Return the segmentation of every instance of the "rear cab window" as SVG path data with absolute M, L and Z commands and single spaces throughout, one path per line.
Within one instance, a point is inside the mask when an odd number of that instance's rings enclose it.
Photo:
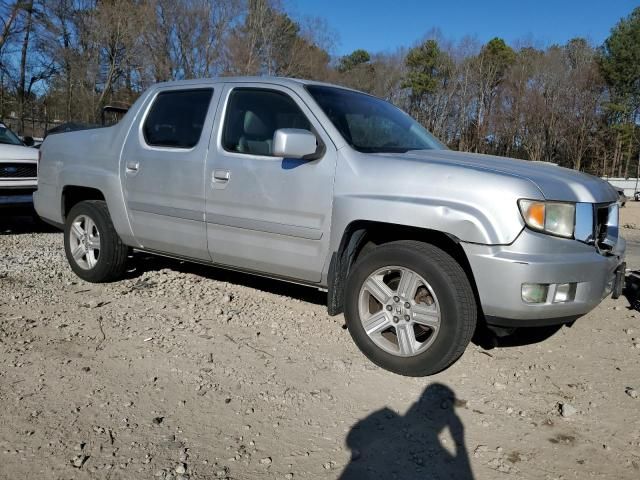
M 196 146 L 200 139 L 213 93 L 213 88 L 200 88 L 184 90 L 169 90 L 160 92 L 155 98 L 143 124 L 142 130 L 145 141 L 148 146 L 169 148 L 190 149 Z

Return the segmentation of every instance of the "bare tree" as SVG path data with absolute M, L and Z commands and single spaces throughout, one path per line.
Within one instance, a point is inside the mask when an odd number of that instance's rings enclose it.
M 595 61 L 595 51 L 584 39 L 574 39 L 569 42 L 565 48 L 565 57 L 567 72 L 565 79 L 562 98 L 563 116 L 563 128 L 562 140 L 571 163 L 571 167 L 577 170 L 582 169 L 584 156 L 593 144 L 594 140 L 594 134 L 598 127 L 599 108 L 602 104 L 605 86 Z
M 438 29 L 432 29 L 412 48 L 401 48 L 392 53 L 369 52 L 361 49 L 340 57 L 333 56 L 335 34 L 325 20 L 293 17 L 279 0 L 0 0 L 0 114 L 19 112 L 11 121 L 24 134 L 30 116 L 33 130 L 36 120 L 51 121 L 76 121 L 95 122 L 102 106 L 112 102 L 132 103 L 147 86 L 158 81 L 226 75 L 274 75 L 309 78 L 342 84 L 380 96 L 409 111 L 415 118 L 453 148 L 546 161 L 601 174 L 629 175 L 637 149 L 638 126 L 629 121 L 629 108 L 621 103 L 620 92 L 608 83 L 614 77 L 627 86 L 627 76 L 613 74 L 624 65 L 624 53 L 634 45 L 608 43 L 602 52 L 578 38 L 563 45 L 546 47 L 529 40 L 508 45 L 498 37 L 484 44 L 470 36 L 456 42 L 448 39 Z M 602 55 L 620 53 L 603 76 Z
M 20 59 L 19 79 L 18 88 L 18 92 L 19 110 L 21 131 L 24 131 L 25 115 L 25 105 L 27 92 L 26 87 L 27 54 L 29 47 L 29 42 L 31 33 L 33 26 L 33 0 L 32 0 L 25 3 L 23 7 L 25 14 L 25 24 Z
M 1 53 L 5 44 L 9 38 L 14 28 L 19 11 L 22 9 L 22 3 L 16 0 L 16 1 L 9 3 L 5 1 L 0 2 L 0 21 L 2 25 L 0 29 L 0 53 Z

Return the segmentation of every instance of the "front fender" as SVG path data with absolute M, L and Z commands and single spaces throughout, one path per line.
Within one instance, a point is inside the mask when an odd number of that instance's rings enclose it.
M 458 241 L 489 245 L 511 244 L 525 226 L 517 204 L 519 198 L 544 198 L 536 185 L 526 178 L 516 174 L 489 170 L 481 165 L 461 164 L 439 158 L 421 157 L 414 155 L 383 155 L 365 154 L 343 149 L 340 156 L 335 183 L 331 231 L 331 252 L 338 251 L 341 239 L 349 225 L 356 221 L 371 221 L 394 225 L 437 231 L 455 237 Z
M 342 196 L 335 199 L 333 217 L 331 247 L 331 251 L 337 251 L 344 233 L 350 224 L 359 220 L 380 222 L 394 225 L 428 229 L 451 235 L 464 242 L 484 244 L 509 244 L 515 239 L 524 226 L 515 202 L 512 206 L 504 205 L 500 211 L 482 207 L 476 204 L 421 197 L 400 197 L 381 194 L 359 194 Z

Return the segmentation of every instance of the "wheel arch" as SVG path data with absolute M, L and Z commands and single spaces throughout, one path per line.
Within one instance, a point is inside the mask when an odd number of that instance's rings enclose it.
M 66 221 L 66 218 L 71 209 L 77 204 L 82 201 L 91 200 L 99 200 L 106 201 L 105 195 L 100 189 L 96 188 L 77 185 L 65 185 L 62 190 L 61 199 L 61 212 L 63 221 Z
M 101 200 L 105 202 L 115 228 L 124 242 L 131 246 L 137 246 L 129 221 L 124 199 L 124 195 L 117 175 L 99 175 L 94 171 L 85 169 L 82 176 L 77 172 L 69 173 L 65 177 L 58 195 L 60 203 L 58 207 L 61 214 L 60 217 L 63 224 L 66 220 L 67 215 L 71 208 L 79 202 L 86 200 Z
M 466 274 L 475 296 L 480 319 L 482 318 L 481 309 L 475 279 L 468 260 L 458 238 L 451 234 L 437 230 L 406 225 L 400 225 L 378 221 L 364 220 L 355 220 L 346 227 L 339 243 L 338 249 L 332 253 L 327 280 L 328 289 L 327 306 L 330 315 L 337 315 L 343 312 L 344 300 L 344 288 L 350 271 L 360 255 L 377 246 L 394 241 L 405 240 L 415 240 L 434 245 L 447 253 L 459 263 Z

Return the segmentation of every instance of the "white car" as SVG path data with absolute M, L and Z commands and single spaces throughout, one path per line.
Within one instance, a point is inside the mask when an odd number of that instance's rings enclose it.
M 0 122 L 0 209 L 7 208 L 10 212 L 25 208 L 32 208 L 33 193 L 37 188 L 37 170 L 38 150 L 26 145 L 32 141 L 24 142 L 4 124 Z

